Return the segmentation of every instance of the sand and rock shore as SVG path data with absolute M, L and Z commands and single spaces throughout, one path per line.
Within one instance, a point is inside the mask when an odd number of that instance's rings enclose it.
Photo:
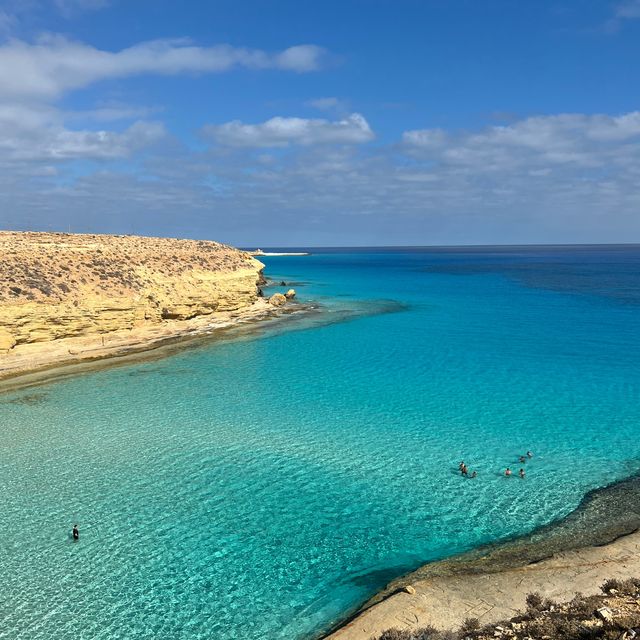
M 607 545 L 559 553 L 548 560 L 495 573 L 450 575 L 412 581 L 404 588 L 368 609 L 333 634 L 327 636 L 327 640 L 371 640 L 390 628 L 411 629 L 432 626 L 443 630 L 458 629 L 467 618 L 477 618 L 483 625 L 508 619 L 526 610 L 526 594 L 535 593 L 555 601 L 569 601 L 578 593 L 588 596 L 598 594 L 603 583 L 610 579 L 626 580 L 640 576 L 640 533 L 636 532 Z
M 259 320 L 287 312 L 282 306 L 296 295 L 292 291 L 269 300 L 262 297 L 260 287 L 264 283 L 263 264 L 245 252 L 216 242 L 145 237 L 21 232 L 0 232 L 0 379 L 77 362 L 105 358 L 147 350 L 177 339 L 207 334 L 241 323 Z
M 394 580 L 350 618 L 325 636 L 325 640 L 369 640 L 392 628 L 414 630 L 429 626 L 444 630 L 458 629 L 467 618 L 476 618 L 484 625 L 511 618 L 526 609 L 526 596 L 533 592 L 556 601 L 569 601 L 579 592 L 586 596 L 598 594 L 603 583 L 611 579 L 623 580 L 640 577 L 640 476 L 633 476 L 587 494 L 580 505 L 566 517 L 515 540 L 490 545 L 441 561 L 427 564 L 413 572 Z

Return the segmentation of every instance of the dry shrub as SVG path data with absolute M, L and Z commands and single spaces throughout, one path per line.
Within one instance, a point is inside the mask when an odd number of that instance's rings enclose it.
M 625 580 L 612 579 L 605 581 L 601 587 L 601 590 L 606 594 L 610 593 L 614 590 L 623 595 L 636 596 L 640 591 L 640 579 L 633 578 Z
M 537 592 L 532 592 L 534 593 L 529 593 L 526 597 L 526 605 L 528 609 L 535 611 L 539 611 L 543 604 L 543 599 L 541 595 Z
M 383 632 L 379 637 L 378 640 L 412 640 L 412 632 L 407 630 L 401 630 L 396 628 L 392 628 Z
M 575 621 L 568 620 L 565 615 L 546 615 L 537 618 L 527 623 L 526 628 L 527 635 L 536 638 L 547 637 L 557 639 L 563 638 L 567 639 L 572 638 L 576 638 L 579 630 L 579 624 Z
M 464 635 L 471 633 L 480 629 L 481 624 L 478 618 L 473 617 L 471 618 L 466 618 L 460 628 L 460 633 Z
M 435 627 L 430 626 L 426 626 L 416 630 L 412 634 L 412 640 L 442 640 L 442 636 Z

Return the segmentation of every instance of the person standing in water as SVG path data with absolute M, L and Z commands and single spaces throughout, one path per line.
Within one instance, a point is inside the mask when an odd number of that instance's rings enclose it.
M 524 479 L 525 477 L 525 472 L 523 468 L 521 468 L 519 472 L 519 474 L 520 478 Z
M 74 541 L 78 541 L 79 539 L 79 533 L 78 526 L 76 523 L 73 527 L 72 532 L 73 539 Z
M 513 474 L 508 466 L 505 471 L 505 476 L 507 477 L 509 477 Z

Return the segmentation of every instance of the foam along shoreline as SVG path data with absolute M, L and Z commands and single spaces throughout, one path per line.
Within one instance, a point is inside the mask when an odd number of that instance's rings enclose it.
M 392 582 L 349 618 L 335 626 L 329 634 L 321 636 L 327 640 L 371 640 L 389 628 L 414 629 L 429 625 L 443 630 L 459 628 L 466 618 L 474 617 L 487 624 L 510 618 L 525 609 L 526 594 L 537 591 L 542 595 L 557 600 L 571 600 L 577 591 L 587 596 L 599 593 L 601 584 L 608 578 L 623 579 L 640 576 L 640 477 L 635 476 L 588 493 L 578 507 L 565 518 L 540 528 L 528 535 L 509 541 L 486 546 L 442 561 L 430 563 Z

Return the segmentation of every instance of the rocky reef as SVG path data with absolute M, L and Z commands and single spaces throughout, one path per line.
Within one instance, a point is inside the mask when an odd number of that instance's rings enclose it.
M 0 232 L 0 354 L 21 345 L 128 330 L 245 309 L 257 302 L 264 265 L 245 252 L 216 242 L 128 236 L 22 232 Z

